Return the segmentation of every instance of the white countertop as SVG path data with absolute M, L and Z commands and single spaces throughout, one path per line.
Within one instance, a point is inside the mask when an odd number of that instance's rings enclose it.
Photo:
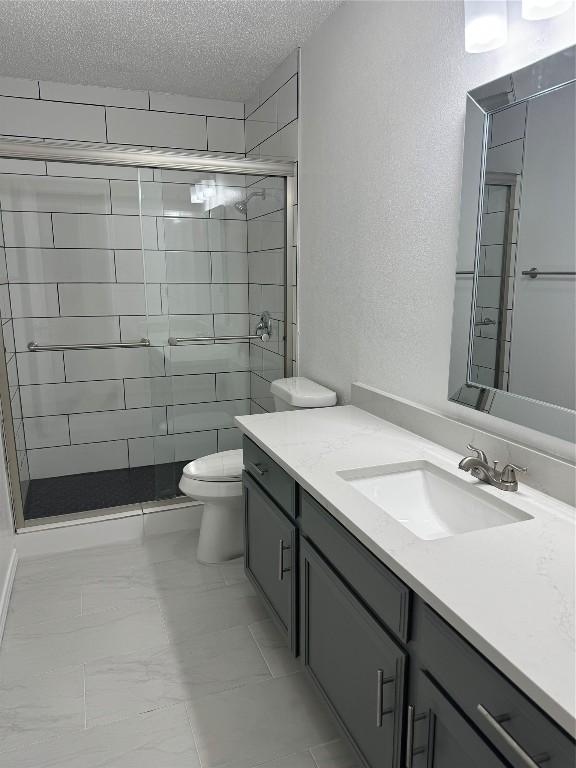
M 506 494 L 481 483 L 482 492 L 497 496 L 532 515 L 534 519 L 430 541 L 419 539 L 335 473 L 341 470 L 426 459 L 472 484 L 479 482 L 457 469 L 461 456 L 353 406 L 236 417 L 238 426 L 334 515 L 356 537 L 560 725 L 572 735 L 576 727 L 576 648 L 574 635 L 575 579 L 575 509 L 521 483 L 518 492 Z

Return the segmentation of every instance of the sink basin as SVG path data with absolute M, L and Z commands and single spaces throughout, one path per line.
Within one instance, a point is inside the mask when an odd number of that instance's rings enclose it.
M 421 539 L 430 540 L 449 537 L 473 531 L 529 520 L 533 517 L 500 499 L 487 494 L 476 485 L 464 481 L 427 461 L 415 461 L 383 466 L 341 471 L 336 474 Z

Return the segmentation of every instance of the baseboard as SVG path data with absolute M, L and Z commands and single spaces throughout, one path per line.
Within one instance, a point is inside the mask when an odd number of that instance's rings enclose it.
M 8 613 L 10 599 L 17 567 L 18 555 L 16 548 L 12 552 L 9 563 L 0 594 L 0 646 L 2 641 L 4 631 Z

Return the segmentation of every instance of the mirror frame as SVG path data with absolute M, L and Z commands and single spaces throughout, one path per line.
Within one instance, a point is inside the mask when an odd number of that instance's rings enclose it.
M 448 400 L 571 442 L 576 442 L 576 411 L 475 383 L 469 380 L 469 351 L 474 329 L 474 308 L 479 260 L 486 158 L 490 118 L 493 113 L 576 81 L 576 46 L 572 46 L 552 55 L 468 92 L 466 110 L 459 235 L 456 270 L 456 290 L 454 304 Z

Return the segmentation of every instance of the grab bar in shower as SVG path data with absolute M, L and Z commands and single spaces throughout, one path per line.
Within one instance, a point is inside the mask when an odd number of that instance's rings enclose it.
M 261 334 L 239 336 L 222 336 L 200 337 L 169 337 L 168 342 L 169 346 L 178 346 L 203 342 L 230 341 L 247 341 L 253 339 L 258 339 L 264 341 L 269 341 L 269 334 L 265 333 Z
M 146 338 L 141 338 L 140 340 L 120 342 L 111 342 L 65 345 L 42 345 L 33 341 L 29 342 L 27 346 L 28 350 L 33 352 L 40 351 L 57 351 L 80 350 L 105 349 L 126 348 L 133 348 L 150 347 L 150 340 Z
M 557 276 L 576 276 L 576 271 L 544 271 L 540 270 L 535 267 L 533 267 L 527 270 L 523 270 L 521 274 L 524 276 L 527 276 L 534 279 L 540 276 L 546 276 L 550 275 Z

